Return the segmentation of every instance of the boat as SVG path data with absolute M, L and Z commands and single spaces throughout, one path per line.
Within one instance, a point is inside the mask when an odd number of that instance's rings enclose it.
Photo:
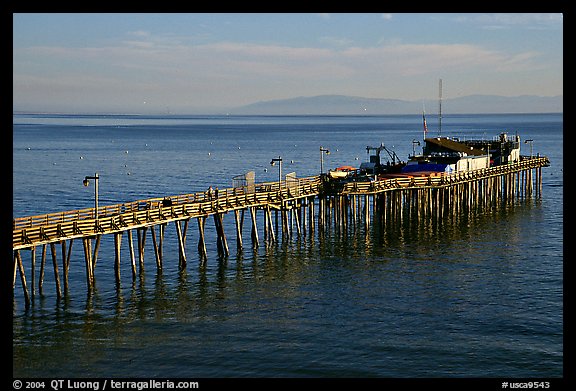
M 389 174 L 399 174 L 401 169 L 407 164 L 400 160 L 394 151 L 392 151 L 385 146 L 383 142 L 378 147 L 367 146 L 366 149 L 369 155 L 368 161 L 361 163 L 360 168 L 356 168 L 352 166 L 345 165 L 329 171 L 327 176 L 331 184 L 337 186 L 350 182 L 373 182 L 379 179 L 382 175 Z M 386 151 L 390 159 L 386 163 L 382 163 L 380 155 L 382 151 Z
M 367 146 L 366 149 L 369 156 L 369 161 L 361 163 L 359 174 L 376 176 L 380 174 L 400 172 L 402 168 L 407 164 L 400 160 L 394 151 L 389 150 L 382 142 L 378 147 Z M 391 160 L 387 160 L 386 164 L 382 163 L 380 154 L 384 150 L 389 156 Z M 375 151 L 371 156 L 370 151 Z
M 347 177 L 356 173 L 357 168 L 350 166 L 342 166 L 338 167 L 334 170 L 330 170 L 328 174 L 331 178 L 336 179 L 342 179 Z

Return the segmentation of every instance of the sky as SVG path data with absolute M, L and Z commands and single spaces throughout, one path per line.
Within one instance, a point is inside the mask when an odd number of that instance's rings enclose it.
M 14 13 L 13 18 L 13 107 L 14 111 L 145 113 L 196 113 L 218 111 L 262 101 L 331 94 L 409 100 L 435 99 L 438 95 L 438 80 L 443 79 L 443 99 L 476 94 L 511 96 L 529 95 L 546 96 L 563 95 L 563 14 L 542 14 L 410 13 L 406 14 L 352 13 L 319 14 L 315 13 L 201 13 L 180 14 L 158 13 L 64 13 Z

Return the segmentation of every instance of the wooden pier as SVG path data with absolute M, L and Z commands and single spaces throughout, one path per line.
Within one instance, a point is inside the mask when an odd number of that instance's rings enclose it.
M 122 240 L 126 232 L 133 280 L 137 278 L 137 268 L 143 269 L 145 245 L 149 231 L 152 239 L 157 270 L 162 271 L 164 234 L 168 224 L 174 223 L 178 241 L 179 267 L 186 268 L 186 240 L 191 218 L 196 220 L 198 231 L 198 251 L 202 261 L 207 258 L 205 227 L 207 219 L 212 218 L 216 229 L 218 254 L 222 257 L 229 256 L 230 251 L 223 221 L 225 214 L 233 213 L 236 230 L 236 247 L 238 251 L 244 247 L 243 228 L 246 211 L 251 215 L 251 246 L 260 246 L 257 212 L 264 215 L 263 240 L 268 244 L 278 240 L 281 232 L 282 240 L 290 240 L 295 229 L 297 235 L 313 235 L 316 229 L 321 231 L 332 222 L 336 226 L 345 230 L 348 225 L 362 222 L 368 227 L 372 219 L 381 222 L 402 219 L 408 216 L 443 218 L 473 207 L 488 208 L 494 204 L 511 202 L 520 197 L 540 197 L 542 190 L 542 167 L 550 165 L 547 157 L 522 157 L 520 162 L 487 168 L 450 174 L 439 173 L 402 175 L 373 182 L 332 182 L 325 176 L 315 176 L 288 181 L 263 183 L 248 187 L 237 187 L 220 190 L 217 196 L 205 192 L 142 200 L 97 208 L 97 217 L 94 208 L 17 218 L 13 219 L 13 290 L 19 273 L 27 309 L 31 302 L 22 253 L 30 251 L 30 270 L 32 297 L 36 290 L 36 250 L 41 246 L 41 257 L 37 288 L 41 293 L 49 246 L 54 274 L 57 299 L 62 298 L 61 270 L 65 295 L 68 290 L 68 277 L 73 244 L 77 239 L 82 241 L 87 289 L 92 290 L 94 286 L 94 274 L 102 235 L 114 235 L 115 260 L 114 266 L 116 282 L 120 282 L 120 268 Z M 57 248 L 61 248 L 59 266 Z M 137 246 L 133 245 L 135 230 Z

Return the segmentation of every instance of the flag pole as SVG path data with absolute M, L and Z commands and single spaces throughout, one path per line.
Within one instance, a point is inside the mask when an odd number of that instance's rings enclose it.
M 427 130 L 427 125 L 425 116 L 425 112 L 424 101 L 423 103 L 423 114 L 422 112 L 423 120 L 423 140 L 427 139 L 426 138 Z

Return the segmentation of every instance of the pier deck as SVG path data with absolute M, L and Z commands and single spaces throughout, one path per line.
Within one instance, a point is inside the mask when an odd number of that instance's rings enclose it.
M 407 206 L 425 214 L 434 211 L 441 216 L 444 210 L 458 209 L 467 205 L 479 205 L 501 199 L 507 200 L 521 195 L 530 196 L 534 190 L 537 195 L 541 194 L 542 179 L 541 168 L 550 165 L 547 157 L 522 157 L 520 162 L 476 170 L 446 174 L 414 174 L 392 177 L 372 182 L 359 182 L 339 183 L 331 187 L 326 177 L 316 176 L 300 178 L 296 181 L 257 184 L 250 188 L 242 187 L 222 189 L 216 198 L 205 192 L 150 199 L 99 207 L 97 217 L 93 208 L 17 218 L 13 219 L 14 285 L 19 271 L 27 307 L 30 301 L 21 251 L 30 249 L 32 256 L 32 290 L 34 291 L 35 274 L 34 269 L 36 246 L 42 246 L 42 271 L 46 260 L 47 244 L 51 249 L 58 298 L 61 294 L 55 244 L 62 245 L 62 268 L 66 287 L 72 244 L 75 239 L 82 239 L 86 264 L 87 285 L 90 290 L 94 279 L 94 271 L 101 235 L 114 234 L 116 255 L 115 267 L 117 280 L 119 276 L 120 251 L 122 234 L 127 231 L 133 277 L 136 278 L 136 260 L 132 238 L 132 229 L 138 233 L 138 258 L 143 262 L 146 233 L 150 227 L 158 269 L 162 268 L 162 241 L 165 225 L 174 222 L 177 230 L 181 268 L 186 264 L 185 242 L 189 219 L 198 220 L 199 238 L 198 249 L 201 255 L 206 256 L 204 229 L 206 217 L 213 216 L 218 238 L 218 252 L 225 257 L 229 252 L 221 216 L 232 211 L 235 217 L 237 247 L 242 249 L 242 230 L 244 211 L 248 210 L 252 218 L 252 245 L 258 246 L 258 230 L 256 224 L 256 210 L 264 210 L 264 235 L 267 240 L 275 240 L 271 210 L 282 213 L 282 237 L 291 237 L 291 217 L 288 223 L 288 213 L 293 212 L 299 234 L 301 225 L 306 226 L 306 209 L 308 209 L 308 229 L 313 232 L 316 218 L 319 228 L 326 223 L 326 211 L 333 207 L 335 221 L 346 225 L 348 212 L 355 220 L 362 203 L 358 198 L 364 197 L 364 221 L 368 224 L 371 196 L 374 213 L 400 211 Z M 314 211 L 314 202 L 318 201 L 318 213 Z M 159 229 L 159 239 L 154 229 L 157 225 Z

